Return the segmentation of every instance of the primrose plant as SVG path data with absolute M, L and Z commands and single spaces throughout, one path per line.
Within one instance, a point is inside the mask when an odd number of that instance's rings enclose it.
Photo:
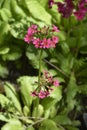
M 32 92 L 31 93 L 32 96 L 36 96 L 42 99 L 48 97 L 53 90 L 52 86 L 58 87 L 59 86 L 59 82 L 58 80 L 53 78 L 53 77 L 48 71 L 44 70 L 43 74 L 41 74 L 41 69 L 42 61 L 41 63 L 42 58 L 43 50 L 51 48 L 55 48 L 57 43 L 58 43 L 59 40 L 57 36 L 54 35 L 55 32 L 59 32 L 59 30 L 54 24 L 51 28 L 49 27 L 43 26 L 45 27 L 39 28 L 37 25 L 33 24 L 28 28 L 28 29 L 27 33 L 24 38 L 24 41 L 28 43 L 28 44 L 32 44 L 34 45 L 36 49 L 40 50 L 39 63 L 39 67 L 38 82 L 36 82 L 36 83 L 38 87 Z

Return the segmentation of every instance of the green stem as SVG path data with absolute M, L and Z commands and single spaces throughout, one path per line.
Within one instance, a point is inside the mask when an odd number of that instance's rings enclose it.
M 82 37 L 83 32 L 82 29 L 82 25 L 83 27 L 82 20 L 80 24 L 80 28 L 81 30 L 79 32 L 78 42 L 77 46 L 76 55 L 75 53 L 75 58 L 77 58 L 79 52 L 80 42 L 80 41 Z
M 43 50 L 41 48 L 40 52 L 39 61 L 39 68 L 38 81 L 38 87 L 40 87 L 40 83 L 41 71 L 41 63 Z
M 41 66 L 42 56 L 43 50 L 41 48 L 39 58 L 39 68 L 38 81 L 38 92 L 40 89 L 40 84 L 41 72 Z M 37 98 L 35 103 L 36 105 L 36 118 L 38 114 L 39 99 L 40 98 Z

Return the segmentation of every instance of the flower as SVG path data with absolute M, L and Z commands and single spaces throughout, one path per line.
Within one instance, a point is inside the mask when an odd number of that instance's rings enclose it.
M 42 99 L 48 96 L 50 93 L 46 91 L 41 90 L 38 95 L 38 97 Z
M 49 8 L 53 8 L 52 7 L 54 3 L 54 0 L 49 0 L 48 2 Z
M 52 27 L 52 31 L 55 32 L 59 32 L 59 30 L 54 24 Z
M 34 97 L 38 95 L 36 91 L 32 91 L 34 92 L 31 92 L 31 95 Z
M 59 86 L 59 81 L 58 80 L 54 80 L 53 83 L 53 84 L 55 87 Z
M 86 15 L 87 9 L 86 4 L 87 6 L 87 0 L 81 0 L 78 5 L 78 9 L 76 10 L 75 10 L 74 14 L 77 19 L 78 20 L 82 20 Z
M 24 38 L 24 41 L 28 43 L 29 45 L 31 43 L 32 44 L 36 47 L 34 48 L 41 48 L 45 49 L 48 48 L 46 49 L 51 48 L 55 48 L 57 43 L 58 43 L 58 37 L 54 35 L 54 32 L 59 32 L 58 28 L 54 25 L 53 26 L 51 30 L 50 28 L 45 26 L 41 28 L 38 28 L 38 26 L 33 24 L 34 25 L 31 25 L 28 29 L 27 33 Z
M 74 4 L 73 4 L 72 0 L 65 0 L 65 2 L 56 2 L 56 5 L 57 3 L 59 13 L 61 13 L 64 18 L 68 18 L 72 13 L 74 8 Z

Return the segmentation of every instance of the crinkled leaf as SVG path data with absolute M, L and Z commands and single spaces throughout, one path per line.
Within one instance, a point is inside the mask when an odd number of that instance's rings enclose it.
M 56 116 L 52 119 L 57 123 L 58 123 L 62 125 L 67 125 L 67 124 L 71 125 L 71 120 L 69 119 L 70 118 L 66 116 L 68 115 L 60 115 Z
M 29 127 L 31 128 L 27 128 L 26 130 L 35 130 L 34 127 Z
M 37 77 L 33 76 L 32 77 L 26 76 L 22 76 L 24 77 L 20 77 L 17 81 L 18 81 L 19 84 L 20 82 L 20 89 L 22 97 L 22 98 L 24 105 L 29 106 L 31 105 L 32 101 L 33 97 L 32 99 L 31 93 L 34 89 L 35 88 L 34 83 L 35 85 L 35 81 L 37 81 Z
M 72 126 L 66 126 L 67 130 L 78 130 L 80 129 Z
M 0 19 L 6 22 L 8 21 L 11 16 L 11 14 L 10 10 L 6 9 L 7 8 L 4 8 L 0 9 Z
M 0 120 L 2 121 L 9 122 L 9 118 L 8 120 L 1 112 L 0 115 Z
M 41 104 L 42 104 L 45 110 L 47 110 L 51 108 L 57 101 L 57 100 L 51 97 L 48 97 L 46 98 L 42 100 L 41 99 Z
M 10 28 L 9 27 L 8 23 L 4 22 L 3 22 L 1 23 L 0 24 L 0 44 L 3 42 L 6 37 L 6 35 L 7 35 Z
M 33 117 L 41 117 L 43 115 L 44 111 L 44 110 L 43 106 L 39 104 L 38 107 L 38 111 L 36 107 L 34 107 L 32 114 Z
M 39 59 L 39 55 L 40 55 L 38 50 L 34 47 L 32 46 L 30 46 L 27 48 L 26 55 L 30 61 L 30 62 L 33 66 L 33 67 L 38 69 L 39 67 L 39 61 L 38 63 Z M 42 59 L 48 56 L 47 55 L 47 54 L 44 50 L 43 52 Z M 45 65 L 43 61 L 42 62 L 42 70 L 45 69 L 46 66 Z
M 14 86 L 9 83 L 7 81 L 4 86 L 7 97 L 12 101 L 15 107 L 18 111 L 20 113 L 22 113 L 22 110 L 21 105 L 18 98 L 18 95 L 14 87 L 12 87 Z
M 39 130 L 61 130 L 57 128 L 59 127 L 57 127 L 55 122 L 53 120 L 47 119 L 42 122 L 40 127 Z
M 21 121 L 15 120 L 11 120 L 11 121 L 2 127 L 1 130 L 24 130 L 24 129 L 21 123 L 19 122 Z
M 51 25 L 51 16 L 43 7 L 43 6 L 36 0 L 31 1 L 33 0 L 26 1 L 28 0 L 25 0 L 26 4 L 26 6 L 31 14 L 34 18 L 45 22 L 45 23 L 49 25 L 50 23 Z
M 3 108 L 4 107 L 8 104 L 9 104 L 10 100 L 5 96 L 2 94 L 0 94 L 0 104 Z
M 62 93 L 61 86 L 55 87 L 53 85 L 52 89 L 53 87 L 53 91 L 50 93 L 50 97 L 51 97 L 57 100 L 58 101 L 60 101 L 62 97 Z
M 71 99 L 72 101 L 75 96 L 78 90 L 78 85 L 77 87 L 75 76 L 73 75 L 71 75 L 69 83 L 67 87 L 67 103 L 70 103 L 71 101 Z
M 12 14 L 15 19 L 20 19 L 26 16 L 23 9 L 19 6 L 18 5 L 16 1 L 17 0 L 13 1 L 15 0 L 11 0 L 11 4 L 10 2 L 11 6 L 11 10 Z

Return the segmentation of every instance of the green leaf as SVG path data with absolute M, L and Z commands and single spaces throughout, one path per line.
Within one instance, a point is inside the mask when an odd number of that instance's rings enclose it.
M 11 120 L 11 121 L 2 127 L 1 130 L 24 130 L 24 129 L 21 123 L 19 122 L 21 121 L 15 120 Z
M 84 94 L 87 95 L 87 82 L 86 84 L 80 85 L 79 86 L 79 92 L 80 94 Z
M 6 54 L 2 55 L 3 60 L 6 60 L 4 61 L 9 60 L 16 60 L 20 58 L 22 54 L 21 49 L 14 45 L 10 47 L 10 51 Z
M 34 89 L 35 88 L 34 84 L 36 80 L 37 82 L 37 77 L 33 76 L 32 77 L 26 76 L 22 76 L 24 77 L 20 77 L 17 81 L 18 81 L 19 84 L 20 82 L 20 90 L 22 97 L 22 98 L 24 105 L 25 105 L 29 107 L 31 105 L 33 97 L 32 98 L 31 93 Z
M 66 126 L 67 130 L 78 130 L 80 129 L 72 126 Z
M 1 23 L 0 24 L 0 32 L 1 30 L 0 37 L 0 44 L 3 43 L 4 39 L 6 39 L 6 35 L 7 35 L 10 28 L 8 24 L 9 23 L 3 22 Z
M 65 41 L 66 40 L 66 36 L 64 31 L 60 31 L 58 34 L 59 39 L 60 43 L 61 41 Z M 62 44 L 62 43 L 61 42 L 61 44 Z
M 74 100 L 73 99 L 77 93 L 78 91 L 78 85 L 77 87 L 75 76 L 72 74 L 70 78 L 70 80 L 67 87 L 67 102 L 68 104 L 72 101 L 70 100 Z
M 0 111 L 0 120 L 2 121 L 9 122 L 9 118 L 8 120 Z
M 73 120 L 72 122 L 72 126 L 76 126 L 74 127 L 78 126 L 77 127 L 81 125 L 81 124 L 80 120 Z
M 34 127 L 29 127 L 31 128 L 27 128 L 26 130 L 35 130 Z
M 11 0 L 10 5 L 11 3 L 11 11 L 14 18 L 17 19 L 17 20 L 22 18 L 26 16 L 23 9 L 19 6 L 18 5 L 16 1 L 17 0 L 13 1 L 15 0 Z
M 7 22 L 11 16 L 11 12 L 7 9 L 6 8 L 2 8 L 1 10 L 0 8 L 0 19 L 3 21 Z
M 7 76 L 9 73 L 7 68 L 5 68 L 7 67 L 1 64 L 0 65 L 0 76 L 4 78 L 7 77 Z
M 80 53 L 83 54 L 87 54 L 87 46 L 82 47 L 80 49 Z
M 41 103 L 44 108 L 44 110 L 47 110 L 51 108 L 57 101 L 58 100 L 51 97 L 48 97 L 46 98 L 42 100 L 41 99 Z
M 0 55 L 7 54 L 10 50 L 10 48 L 5 46 L 1 46 L 3 47 L 0 47 Z
M 62 42 L 61 45 L 61 49 L 62 47 L 63 54 L 68 54 L 70 51 L 68 44 L 66 42 Z
M 38 106 L 38 112 L 37 109 L 35 106 L 32 113 L 33 118 L 34 117 L 41 117 L 43 115 L 44 111 L 44 109 L 42 105 L 40 103 Z
M 33 46 L 29 46 L 26 51 L 26 55 L 30 61 L 30 62 L 33 66 L 33 67 L 38 69 L 39 68 L 39 64 L 38 59 L 39 61 L 39 55 L 40 55 L 38 50 L 34 47 Z M 47 54 L 44 50 L 43 52 L 42 59 L 47 57 Z M 42 64 L 42 70 L 46 68 L 44 67 L 46 67 L 44 61 Z
M 50 98 L 51 97 L 57 100 L 58 101 L 60 101 L 62 97 L 62 88 L 61 90 L 62 86 L 58 86 L 58 87 L 53 86 L 53 88 L 52 86 L 53 90 L 50 94 Z
M 22 110 L 21 105 L 19 101 L 18 96 L 14 88 L 10 83 L 6 82 L 4 86 L 6 94 L 9 99 L 11 99 L 11 100 L 13 103 L 15 107 L 18 111 L 20 113 L 22 113 Z
M 47 4 L 47 11 L 51 14 L 52 18 L 52 21 L 57 24 L 60 24 L 61 20 L 61 15 L 62 14 L 58 13 L 57 8 L 56 4 L 55 6 L 54 4 L 50 10 Z M 57 1 L 58 3 L 58 0 Z M 59 0 L 59 1 L 60 1 L 61 0 Z
M 3 4 L 3 8 L 5 8 L 9 10 L 11 14 L 10 7 L 10 1 L 12 0 L 4 0 Z
M 42 5 L 45 9 L 45 7 L 48 3 L 48 0 L 43 0 L 45 1 L 41 0 L 36 0 Z
M 42 122 L 40 127 L 39 130 L 62 130 L 57 128 L 59 127 L 57 127 L 55 122 L 53 120 L 47 119 Z
M 4 1 L 5 0 L 1 0 L 0 3 L 0 7 L 1 9 Z
M 5 96 L 2 94 L 0 94 L 0 104 L 3 108 L 4 107 L 9 104 L 10 100 Z
M 29 108 L 26 106 L 23 107 L 23 112 L 25 116 L 28 116 L 30 112 Z
M 69 117 L 66 116 L 68 115 L 60 115 L 56 116 L 52 119 L 57 123 L 63 125 L 68 125 L 66 124 L 71 125 L 71 119 L 70 121 Z
M 50 23 L 51 25 L 51 15 L 47 13 L 47 12 L 43 7 L 37 0 L 32 0 L 34 1 L 30 0 L 28 1 L 26 0 L 25 0 L 26 6 L 31 14 L 34 18 L 40 20 L 40 21 L 44 21 L 45 23 L 49 25 Z

